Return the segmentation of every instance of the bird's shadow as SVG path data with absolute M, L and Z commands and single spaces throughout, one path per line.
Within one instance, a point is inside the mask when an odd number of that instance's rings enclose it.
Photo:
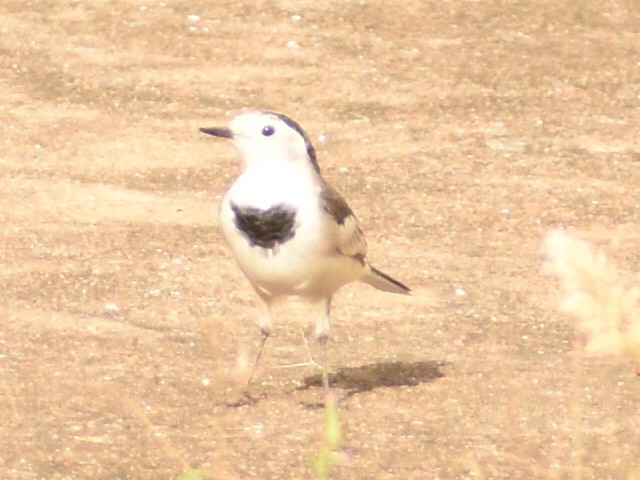
M 356 367 L 349 367 L 339 368 L 336 372 L 329 375 L 329 383 L 331 388 L 345 390 L 348 396 L 382 387 L 414 386 L 424 383 L 429 383 L 443 377 L 442 369 L 446 363 L 437 361 L 403 362 L 386 362 L 369 364 Z M 322 387 L 322 374 L 315 374 L 304 378 L 302 386 L 296 388 L 296 390 L 305 390 L 311 387 Z
M 446 363 L 437 361 L 424 361 L 420 362 L 386 362 L 376 363 L 354 367 L 348 367 L 340 368 L 329 375 L 329 385 L 331 389 L 345 391 L 344 399 L 359 393 L 383 387 L 415 386 L 420 384 L 432 382 L 445 376 L 442 370 Z M 268 393 L 252 394 L 247 388 L 240 397 L 225 402 L 228 407 L 240 407 L 255 404 L 268 397 Z M 322 387 L 322 373 L 306 376 L 302 384 L 289 392 L 302 391 L 317 387 Z M 323 408 L 323 402 L 304 403 L 308 408 Z

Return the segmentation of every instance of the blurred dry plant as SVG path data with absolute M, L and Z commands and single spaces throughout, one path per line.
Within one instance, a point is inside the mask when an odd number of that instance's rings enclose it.
M 574 317 L 579 331 L 584 335 L 586 353 L 599 353 L 628 356 L 640 362 L 640 291 L 637 287 L 628 285 L 608 259 L 603 251 L 594 247 L 586 241 L 561 230 L 554 230 L 544 238 L 543 249 L 546 259 L 545 270 L 558 277 L 563 293 L 559 307 L 560 311 Z

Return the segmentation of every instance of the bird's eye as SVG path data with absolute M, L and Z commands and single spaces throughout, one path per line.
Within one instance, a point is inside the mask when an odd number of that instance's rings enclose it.
M 275 129 L 273 126 L 267 125 L 262 130 L 262 135 L 267 137 L 272 135 L 275 133 Z

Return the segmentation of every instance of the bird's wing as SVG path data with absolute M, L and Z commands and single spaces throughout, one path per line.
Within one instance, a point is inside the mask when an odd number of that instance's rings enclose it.
M 331 225 L 331 230 L 336 251 L 341 254 L 346 256 L 353 257 L 362 262 L 364 262 L 367 250 L 367 243 L 364 234 L 358 224 L 357 218 L 347 203 L 339 193 L 332 187 L 323 181 L 322 189 L 320 193 L 320 200 L 323 211 L 330 217 Z

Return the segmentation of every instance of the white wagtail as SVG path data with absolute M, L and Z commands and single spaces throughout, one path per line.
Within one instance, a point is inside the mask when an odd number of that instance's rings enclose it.
M 312 142 L 298 123 L 283 114 L 266 111 L 246 111 L 233 118 L 228 127 L 200 128 L 201 133 L 230 139 L 239 151 L 244 164 L 243 171 L 223 197 L 220 208 L 220 221 L 222 230 L 240 267 L 265 305 L 259 321 L 262 338 L 254 366 L 258 364 L 265 343 L 272 329 L 272 305 L 279 296 L 300 296 L 310 300 L 317 309 L 316 337 L 325 350 L 329 332 L 331 299 L 338 289 L 350 282 L 360 280 L 378 289 L 399 294 L 410 294 L 408 287 L 373 267 L 366 261 L 367 243 L 353 212 L 341 195 L 322 178 Z M 326 387 L 328 379 L 325 369 L 323 379 Z

